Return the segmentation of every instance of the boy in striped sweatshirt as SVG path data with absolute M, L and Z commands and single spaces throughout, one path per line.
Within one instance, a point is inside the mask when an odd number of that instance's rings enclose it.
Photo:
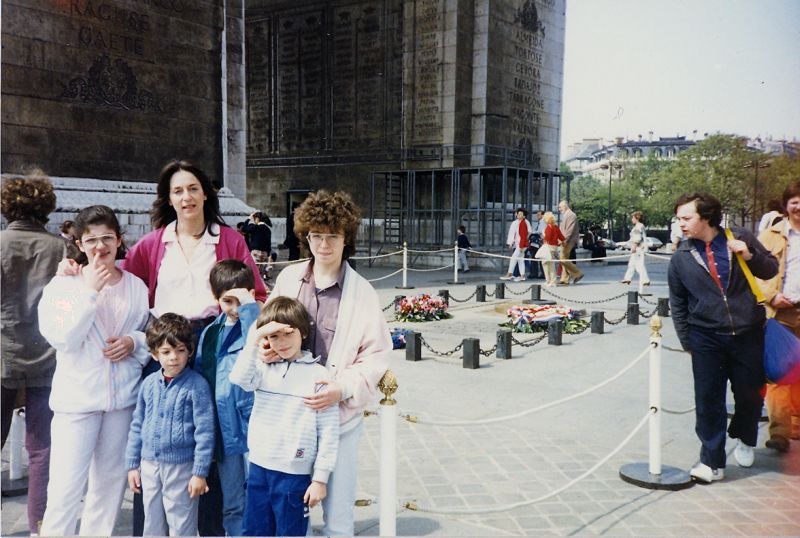
M 248 335 L 247 342 L 229 376 L 231 381 L 248 391 L 255 391 L 255 400 L 248 431 L 249 467 L 242 534 L 246 536 L 305 536 L 308 528 L 308 508 L 316 505 L 326 496 L 328 478 L 335 465 L 339 439 L 339 415 L 337 405 L 318 412 L 306 406 L 303 400 L 323 386 L 317 382 L 328 378 L 327 370 L 309 352 L 302 349 L 303 340 L 311 333 L 310 318 L 304 306 L 294 298 L 276 297 L 267 304 Z M 267 364 L 258 359 L 258 342 L 265 337 L 282 360 Z

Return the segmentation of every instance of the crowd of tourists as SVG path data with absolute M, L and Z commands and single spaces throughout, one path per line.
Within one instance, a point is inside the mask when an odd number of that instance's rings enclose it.
M 32 535 L 111 535 L 127 485 L 134 493 L 133 535 L 306 535 L 309 508 L 322 504 L 325 535 L 352 535 L 359 444 L 364 407 L 375 399 L 377 383 L 386 371 L 392 344 L 375 289 L 346 262 L 354 254 L 360 214 L 349 194 L 318 190 L 292 211 L 292 232 L 309 260 L 285 267 L 269 291 L 257 262 L 271 259 L 271 221 L 264 212 L 253 213 L 237 230 L 224 224 L 215 188 L 206 173 L 188 161 L 171 161 L 161 170 L 151 212 L 152 231 L 127 249 L 123 228 L 111 207 L 88 206 L 62 227 L 60 238 L 43 228 L 57 203 L 52 185 L 42 173 L 3 182 L 1 210 L 9 225 L 2 233 L 2 441 L 8 437 L 12 411 L 19 404 L 26 406 L 26 446 L 29 455 L 28 522 Z M 690 472 L 697 481 L 722 480 L 726 464 L 726 386 L 730 380 L 736 406 L 727 434 L 738 442 L 733 456 L 741 466 L 753 466 L 764 383 L 764 326 L 767 315 L 800 336 L 800 182 L 787 186 L 780 208 L 757 237 L 741 227 L 723 228 L 720 201 L 705 192 L 683 195 L 674 206 L 681 237 L 669 267 L 668 279 L 673 322 L 681 344 L 691 354 L 701 461 Z M 576 214 L 562 200 L 560 227 L 553 212 L 539 213 L 533 226 L 524 208 L 517 209 L 506 240 L 512 251 L 506 279 L 524 280 L 530 269 L 524 263 L 533 248 L 547 284 L 576 285 L 585 275 L 572 260 L 579 236 Z M 767 447 L 785 453 L 799 433 L 800 385 L 773 380 L 765 392 L 770 421 Z M 635 272 L 648 285 L 644 256 L 646 233 L 640 211 L 631 215 L 630 260 L 623 282 L 630 283 Z M 458 245 L 466 250 L 471 246 L 462 225 Z

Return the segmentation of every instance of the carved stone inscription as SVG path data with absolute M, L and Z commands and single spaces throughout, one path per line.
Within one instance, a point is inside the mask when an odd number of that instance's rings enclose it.
M 413 110 L 414 118 L 412 135 L 414 144 L 442 143 L 442 128 L 443 124 L 441 110 L 442 74 L 442 39 L 443 25 L 442 0 L 419 0 L 416 4 L 415 22 L 416 36 L 414 47 L 414 93 Z
M 281 17 L 277 23 L 277 54 L 276 73 L 278 80 L 278 137 L 280 151 L 287 151 L 324 149 L 325 138 L 324 133 L 325 124 L 324 117 L 324 38 L 322 11 L 316 11 L 293 16 Z
M 332 31 L 332 82 L 333 92 L 331 133 L 333 149 L 354 149 L 379 146 L 384 139 L 383 122 L 383 108 L 385 99 L 384 70 L 386 50 L 384 44 L 385 27 L 380 2 L 338 7 L 333 10 Z
M 247 112 L 248 116 L 247 143 L 247 152 L 251 154 L 262 154 L 274 151 L 274 132 L 272 128 L 272 65 L 270 61 L 271 49 L 266 46 L 247 48 Z M 272 42 L 271 18 L 249 21 L 246 27 L 246 39 L 248 43 L 262 43 L 267 44 Z
M 539 129 L 545 109 L 542 87 L 542 70 L 545 66 L 546 59 L 543 47 L 546 28 L 539 17 L 535 3 L 531 0 L 527 0 L 519 9 L 515 18 L 515 25 L 510 29 L 511 65 L 511 73 L 506 74 L 505 97 L 510 109 L 512 143 L 518 148 L 531 150 L 540 136 Z

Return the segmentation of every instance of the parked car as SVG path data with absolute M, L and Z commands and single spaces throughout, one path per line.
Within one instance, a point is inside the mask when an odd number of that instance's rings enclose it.
M 663 242 L 657 238 L 648 236 L 644 240 L 649 251 L 655 251 L 662 247 L 663 247 Z M 630 248 L 627 241 L 623 242 L 616 243 L 616 247 L 623 250 L 630 250 Z

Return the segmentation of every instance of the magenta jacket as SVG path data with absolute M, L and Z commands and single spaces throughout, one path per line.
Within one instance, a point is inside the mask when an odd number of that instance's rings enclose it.
M 148 285 L 149 306 L 153 309 L 158 273 L 165 251 L 165 245 L 162 240 L 164 228 L 162 227 L 147 234 L 138 241 L 128 252 L 121 265 L 123 269 L 137 276 Z M 267 292 L 266 287 L 260 275 L 257 267 L 248 249 L 243 237 L 235 230 L 226 226 L 219 226 L 220 238 L 216 246 L 216 260 L 237 259 L 242 261 L 252 268 L 255 278 L 256 301 L 266 302 Z

